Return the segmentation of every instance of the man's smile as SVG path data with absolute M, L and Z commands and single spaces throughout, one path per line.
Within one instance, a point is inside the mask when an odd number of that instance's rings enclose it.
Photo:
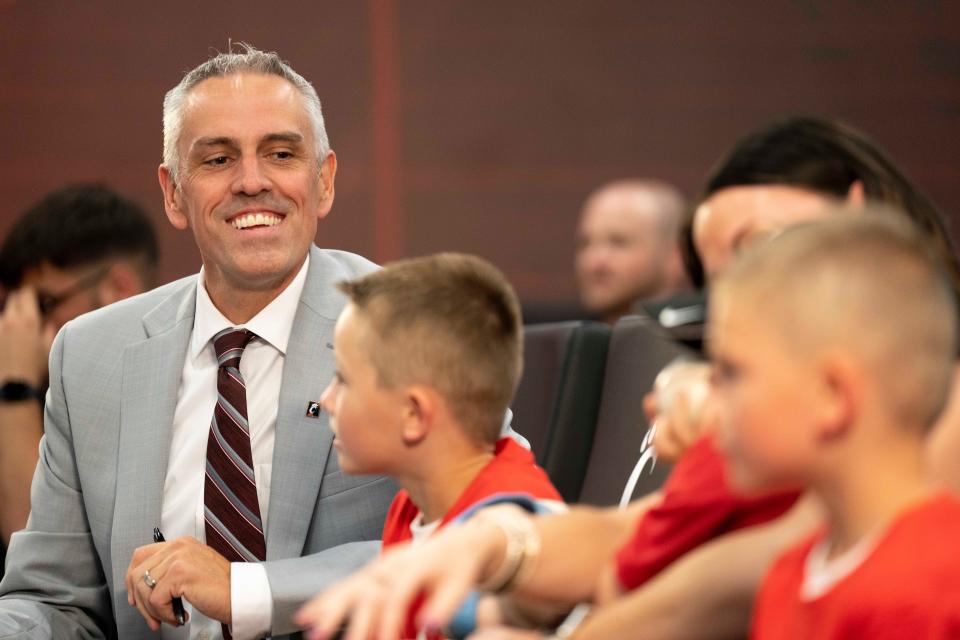
M 268 211 L 266 212 L 255 212 L 243 213 L 234 217 L 228 221 L 236 229 L 241 230 L 256 227 L 270 227 L 278 225 L 283 221 L 284 216 Z

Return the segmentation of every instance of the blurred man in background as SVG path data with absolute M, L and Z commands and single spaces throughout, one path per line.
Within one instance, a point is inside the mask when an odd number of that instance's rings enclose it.
M 599 319 L 612 324 L 620 317 L 630 312 L 637 301 L 648 299 L 665 298 L 689 287 L 678 245 L 678 233 L 686 204 L 683 196 L 676 188 L 662 181 L 631 179 L 608 183 L 592 193 L 583 206 L 578 228 L 575 268 L 581 302 L 584 308 Z
M 56 190 L 37 202 L 15 222 L 0 247 L 0 283 L 6 298 L 0 313 L 0 536 L 6 545 L 12 532 L 24 528 L 30 508 L 30 484 L 37 461 L 39 441 L 43 432 L 42 412 L 50 346 L 57 331 L 68 320 L 154 286 L 158 256 L 155 232 L 145 212 L 135 203 L 100 185 L 77 185 Z

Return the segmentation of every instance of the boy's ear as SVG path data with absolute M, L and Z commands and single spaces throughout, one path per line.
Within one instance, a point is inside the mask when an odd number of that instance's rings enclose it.
M 819 420 L 817 436 L 820 441 L 835 440 L 845 435 L 858 419 L 861 410 L 864 387 L 863 374 L 853 361 L 838 354 L 832 354 L 824 358 L 820 364 L 821 386 L 819 397 L 819 406 L 816 410 Z
M 433 424 L 437 409 L 437 398 L 430 390 L 420 386 L 410 386 L 405 391 L 405 402 L 401 436 L 403 443 L 408 446 L 415 446 L 425 439 Z

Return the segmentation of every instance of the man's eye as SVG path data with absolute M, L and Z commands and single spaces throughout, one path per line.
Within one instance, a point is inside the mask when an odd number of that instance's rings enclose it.
M 288 151 L 276 151 L 272 153 L 273 157 L 278 160 L 286 160 L 291 159 L 295 156 L 292 152 Z
M 221 166 L 226 164 L 230 159 L 226 156 L 218 156 L 204 161 L 204 164 L 211 166 Z

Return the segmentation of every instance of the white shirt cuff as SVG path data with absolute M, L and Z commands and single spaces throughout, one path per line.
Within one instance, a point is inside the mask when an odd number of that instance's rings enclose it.
M 270 635 L 272 618 L 272 597 L 265 567 L 260 563 L 237 562 L 231 564 L 231 595 L 232 617 L 231 632 L 234 640 L 254 640 Z

